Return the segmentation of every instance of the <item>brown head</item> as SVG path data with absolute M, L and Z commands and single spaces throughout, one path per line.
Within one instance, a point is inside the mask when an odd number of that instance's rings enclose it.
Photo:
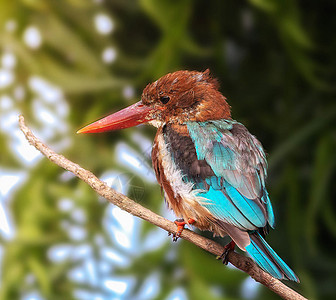
M 156 81 L 146 86 L 144 90 L 140 101 L 129 107 L 89 125 L 78 131 L 79 133 L 88 132 L 99 132 L 130 127 L 143 123 L 149 123 L 157 127 L 161 126 L 166 123 L 182 124 L 188 121 L 196 121 L 200 122 L 209 120 L 224 119 L 231 119 L 230 107 L 226 101 L 226 99 L 218 90 L 218 82 L 210 76 L 208 69 L 204 72 L 188 71 L 179 71 L 165 75 Z

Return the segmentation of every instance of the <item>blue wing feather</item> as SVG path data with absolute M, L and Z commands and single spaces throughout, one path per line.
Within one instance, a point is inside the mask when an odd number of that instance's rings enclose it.
M 241 212 L 227 196 L 219 189 L 214 189 L 211 185 L 209 189 L 206 193 L 199 193 L 198 195 L 208 200 L 202 201 L 202 205 L 206 207 L 216 218 L 223 220 L 223 216 L 225 216 L 225 220 L 230 224 L 234 225 L 239 228 L 244 229 L 248 229 L 252 230 L 256 228 Z
M 264 191 L 264 194 L 262 198 L 260 199 L 266 204 L 267 212 L 268 222 L 271 227 L 274 228 L 275 222 L 274 214 L 273 210 L 272 205 L 269 198 L 268 193 L 265 189 Z
M 263 211 L 256 203 L 256 202 L 243 196 L 234 188 L 230 185 L 228 184 L 226 188 L 227 193 L 230 198 L 233 202 L 247 219 L 251 222 L 257 227 L 264 227 L 266 224 L 266 219 Z
M 214 202 L 205 206 L 217 217 L 242 229 L 249 230 L 253 230 L 265 226 L 268 221 L 272 227 L 274 224 L 274 219 L 273 210 L 265 188 L 264 177 L 258 174 L 266 174 L 266 164 L 265 155 L 259 142 L 239 123 L 231 120 L 216 120 L 218 121 L 200 122 L 191 122 L 187 123 L 189 134 L 195 145 L 197 155 L 199 160 L 204 159 L 210 166 L 217 177 L 206 178 L 206 182 L 211 187 L 207 193 L 200 193 L 201 196 Z M 237 127 L 241 131 L 236 131 Z

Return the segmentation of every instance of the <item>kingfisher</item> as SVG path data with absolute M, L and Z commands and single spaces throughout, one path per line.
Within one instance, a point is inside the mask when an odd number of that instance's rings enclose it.
M 182 70 L 167 74 L 154 82 L 147 85 L 143 91 L 140 101 L 120 111 L 99 120 L 79 130 L 78 133 L 95 133 L 126 128 L 145 123 L 155 126 L 157 130 L 152 149 L 152 162 L 157 180 L 164 192 L 164 196 L 169 208 L 173 210 L 178 218 L 175 222 L 178 227 L 174 237 L 175 242 L 186 224 L 191 224 L 201 230 L 211 231 L 215 236 L 223 237 L 229 235 L 232 241 L 226 246 L 222 256 L 223 262 L 227 264 L 229 251 L 233 251 L 236 245 L 242 250 L 247 252 L 262 269 L 277 279 L 285 279 L 299 282 L 299 278 L 292 270 L 278 255 L 265 240 L 269 227 L 274 228 L 274 214 L 266 187 L 267 165 L 265 153 L 261 144 L 256 137 L 251 134 L 244 125 L 231 118 L 231 110 L 226 98 L 220 93 L 218 81 L 210 75 L 209 69 L 203 72 Z

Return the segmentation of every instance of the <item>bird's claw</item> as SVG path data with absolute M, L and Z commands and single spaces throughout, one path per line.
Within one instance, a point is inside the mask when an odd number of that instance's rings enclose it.
M 186 222 L 182 219 L 178 219 L 173 222 L 177 225 L 177 229 L 176 233 L 168 233 L 168 236 L 173 235 L 172 238 L 173 242 L 176 242 L 178 239 L 180 237 L 185 225 L 187 224 L 191 224 L 195 223 L 195 220 L 193 219 L 189 219 L 188 222 Z
M 171 236 L 172 234 L 172 241 L 175 242 L 177 241 L 180 236 L 181 235 L 178 235 L 174 233 L 168 232 L 168 236 Z
M 232 251 L 234 251 L 235 246 L 235 242 L 231 241 L 231 242 L 227 244 L 224 248 L 224 249 L 223 253 L 219 256 L 216 257 L 217 260 L 222 260 L 222 263 L 226 265 L 227 265 L 229 261 L 228 254 Z

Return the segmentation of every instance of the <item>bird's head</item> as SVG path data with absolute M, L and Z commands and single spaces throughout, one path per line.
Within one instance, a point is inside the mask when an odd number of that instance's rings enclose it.
M 226 101 L 226 99 L 218 90 L 218 85 L 217 80 L 211 77 L 208 69 L 204 72 L 188 71 L 179 71 L 165 75 L 156 81 L 146 86 L 144 90 L 140 101 L 120 111 L 110 115 L 87 126 L 78 131 L 78 133 L 86 133 L 101 132 L 131 127 L 144 123 L 149 123 L 157 127 L 159 127 L 167 123 L 182 124 L 188 121 L 196 121 L 200 122 L 209 120 L 224 119 L 231 119 L 230 107 Z

